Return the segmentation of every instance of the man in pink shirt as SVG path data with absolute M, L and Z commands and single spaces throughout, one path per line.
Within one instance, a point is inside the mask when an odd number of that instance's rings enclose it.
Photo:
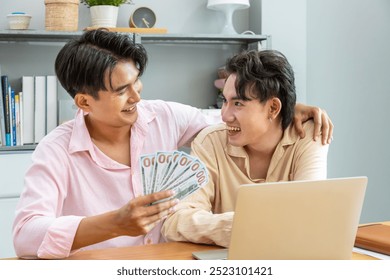
M 20 258 L 63 258 L 80 249 L 94 249 L 157 243 L 161 241 L 160 231 L 162 220 L 175 210 L 175 206 L 178 202 L 171 191 L 164 191 L 148 195 L 143 194 L 139 165 L 140 155 L 162 151 L 173 151 L 190 142 L 199 131 L 212 123 L 195 108 L 172 102 L 140 100 L 142 84 L 139 78 L 143 73 L 147 62 L 147 54 L 142 45 L 134 44 L 128 36 L 102 30 L 92 30 L 84 33 L 81 37 L 66 44 L 58 54 L 55 64 L 56 75 L 63 86 L 72 97 L 79 110 L 74 120 L 60 125 L 41 141 L 34 152 L 32 158 L 33 162 L 25 177 L 25 187 L 17 207 L 13 230 L 15 251 Z M 318 136 L 322 124 L 323 135 L 329 135 L 322 140 L 327 141 L 332 133 L 330 120 L 325 113 L 318 113 L 318 108 L 302 106 L 298 110 L 298 119 L 305 120 L 309 117 L 318 118 Z M 166 198 L 172 198 L 156 204 L 151 203 Z

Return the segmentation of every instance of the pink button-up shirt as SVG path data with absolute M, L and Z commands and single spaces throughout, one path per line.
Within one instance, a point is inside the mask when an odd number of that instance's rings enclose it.
M 134 198 L 143 194 L 139 165 L 139 157 L 143 154 L 153 153 L 157 151 L 172 151 L 192 140 L 195 135 L 203 128 L 211 123 L 197 109 L 177 103 L 160 101 L 143 101 L 138 104 L 138 119 L 131 129 L 131 168 L 113 160 L 100 151 L 92 142 L 84 120 L 84 115 L 82 111 L 78 112 L 75 119 L 59 126 L 42 140 L 32 155 L 33 163 L 27 172 L 25 178 L 25 187 L 17 207 L 13 230 L 15 251 L 19 257 L 62 258 L 70 256 L 72 243 L 79 224 L 83 217 L 95 215 L 120 208 Z M 82 248 L 89 249 L 140 245 L 160 242 L 160 233 L 161 223 L 146 235 L 132 237 L 125 235 Z

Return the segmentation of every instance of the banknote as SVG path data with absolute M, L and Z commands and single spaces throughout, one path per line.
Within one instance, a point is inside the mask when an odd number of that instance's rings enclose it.
M 175 198 L 182 199 L 186 197 L 206 184 L 208 183 L 209 177 L 208 171 L 203 162 L 196 158 L 184 152 L 178 151 L 159 151 L 153 154 L 145 154 L 140 157 L 141 180 L 143 185 L 144 194 L 149 194 L 164 190 L 169 190 L 171 189 L 175 191 Z
M 152 174 L 154 166 L 155 156 L 154 154 L 147 154 L 145 155 L 141 155 L 140 159 L 141 177 L 143 185 L 143 189 L 144 193 L 145 194 L 149 192 L 151 188 L 151 184 Z

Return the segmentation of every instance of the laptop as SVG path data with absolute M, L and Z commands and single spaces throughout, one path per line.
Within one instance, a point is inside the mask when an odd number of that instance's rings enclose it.
M 306 260 L 313 259 L 318 260 L 331 259 L 329 260 L 351 259 L 353 247 L 363 204 L 367 182 L 367 177 L 354 177 L 309 181 L 298 181 L 252 184 L 246 184 L 241 186 L 238 191 L 229 249 L 201 251 L 192 254 L 195 259 L 250 259 L 287 260 L 291 259 Z

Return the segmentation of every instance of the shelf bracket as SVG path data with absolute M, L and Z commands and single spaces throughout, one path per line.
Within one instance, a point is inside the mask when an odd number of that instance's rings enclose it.
M 137 44 L 141 44 L 142 40 L 141 39 L 141 35 L 136 33 L 134 33 L 133 36 L 133 42 Z

